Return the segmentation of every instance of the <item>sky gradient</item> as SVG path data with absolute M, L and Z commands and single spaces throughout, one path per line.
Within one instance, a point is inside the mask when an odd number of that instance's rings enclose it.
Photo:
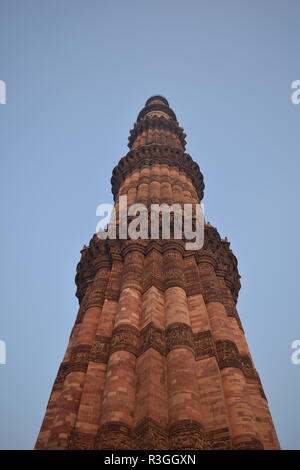
M 0 0 L 0 79 L 5 81 L 7 89 L 6 104 L 0 105 L 1 159 L 1 300 L 0 337 L 7 345 L 7 365 L 0 365 L 0 449 L 33 449 L 44 414 L 51 389 L 77 313 L 74 278 L 82 244 L 88 244 L 97 224 L 96 206 L 112 202 L 110 179 L 113 167 L 127 151 L 127 138 L 139 111 L 152 94 L 161 94 L 167 98 L 187 136 L 187 151 L 200 166 L 206 186 L 204 199 L 206 219 L 231 241 L 231 247 L 238 259 L 242 285 L 238 308 L 255 364 L 260 374 L 281 444 L 284 449 L 300 449 L 300 367 L 291 363 L 292 341 L 300 339 L 299 302 L 299 143 L 300 106 L 291 103 L 291 82 L 299 79 L 300 1 L 255 0 L 153 1 L 39 0 Z

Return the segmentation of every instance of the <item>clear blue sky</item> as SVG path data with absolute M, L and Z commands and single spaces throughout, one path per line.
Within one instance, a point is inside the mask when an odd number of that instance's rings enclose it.
M 291 104 L 291 81 L 299 79 L 300 3 L 296 0 L 196 0 L 108 1 L 84 0 L 0 0 L 0 78 L 7 84 L 7 105 L 0 105 L 1 191 L 1 302 L 0 338 L 7 343 L 7 365 L 0 365 L 0 447 L 6 449 L 31 449 L 34 445 L 57 370 L 64 353 L 77 310 L 74 276 L 82 245 L 89 242 L 97 223 L 95 212 L 98 204 L 112 201 L 110 182 L 112 169 L 127 151 L 127 137 L 139 111 L 148 97 L 154 94 L 166 95 L 187 135 L 187 150 L 202 168 L 206 186 L 204 202 L 206 217 L 224 236 L 228 236 L 239 263 L 242 285 L 238 306 L 252 354 L 261 377 L 283 448 L 300 448 L 299 366 L 291 363 L 291 342 L 300 338 L 299 305 L 299 141 L 300 105 Z

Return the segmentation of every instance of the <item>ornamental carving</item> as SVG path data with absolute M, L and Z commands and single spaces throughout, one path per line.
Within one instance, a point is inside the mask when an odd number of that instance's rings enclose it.
M 150 348 L 152 348 L 164 355 L 166 351 L 165 336 L 164 330 L 157 327 L 151 322 L 141 330 L 140 335 L 140 345 L 141 343 L 139 354 L 140 355 Z
M 97 335 L 91 348 L 90 355 L 90 360 L 94 362 L 101 363 L 107 363 L 109 355 L 109 351 L 111 339 L 110 337 L 100 336 Z
M 149 132 L 149 130 L 156 129 L 160 131 L 168 132 L 177 137 L 177 138 L 181 144 L 183 151 L 185 148 L 185 137 L 186 135 L 181 127 L 179 127 L 177 123 L 171 120 L 167 120 L 163 118 L 155 116 L 150 117 L 152 118 L 147 117 L 147 119 L 139 121 L 138 123 L 135 123 L 134 127 L 130 132 L 128 147 L 131 149 L 138 138 L 142 135 Z
M 131 433 L 131 429 L 125 424 L 117 422 L 111 422 L 100 426 L 95 442 L 95 449 L 108 450 L 128 450 L 135 449 L 133 442 Z
M 95 436 L 91 434 L 80 432 L 76 430 L 75 430 L 71 433 L 69 443 L 69 450 L 89 450 L 94 449 Z
M 69 366 L 69 371 L 67 372 L 86 372 L 88 365 L 89 357 L 91 346 L 92 345 L 85 344 L 83 345 L 75 346 L 72 351 Z
M 93 280 L 95 273 L 95 268 L 93 262 L 93 256 L 88 247 L 85 246 L 81 251 L 81 257 L 80 261 L 77 266 L 76 273 L 75 282 L 77 286 L 76 296 L 77 296 L 80 304 L 85 295 L 89 284 Z
M 103 282 L 106 284 L 101 287 L 96 288 L 92 288 L 89 298 L 87 302 L 86 309 L 92 307 L 102 307 L 104 299 L 105 289 L 107 283 L 107 279 Z
M 61 388 L 64 382 L 65 378 L 69 371 L 69 362 L 62 362 L 59 368 L 54 384 L 53 388 L 56 389 L 57 389 Z
M 169 353 L 173 349 L 179 347 L 189 347 L 193 352 L 193 346 L 192 331 L 190 326 L 184 323 L 178 323 L 174 323 L 168 326 L 165 331 L 166 341 L 166 353 Z
M 175 423 L 171 426 L 169 431 L 170 443 L 170 449 L 175 450 L 202 450 L 211 448 L 211 444 L 207 440 L 201 424 L 195 421 L 187 420 L 182 420 Z
M 138 330 L 134 327 L 130 325 L 121 325 L 114 329 L 110 347 L 110 353 L 121 350 L 125 350 L 132 353 L 137 356 L 139 351 L 139 334 Z
M 203 296 L 206 303 L 206 304 L 210 302 L 218 302 L 222 303 L 222 297 L 218 288 L 217 284 L 213 281 L 202 281 L 203 289 Z
M 137 118 L 137 123 L 140 123 L 143 118 L 149 113 L 150 113 L 154 111 L 162 111 L 160 112 L 165 113 L 174 121 L 172 122 L 177 123 L 177 119 L 175 114 L 173 110 L 166 104 L 156 102 L 155 104 L 153 101 L 151 105 L 151 103 L 147 104 L 144 107 L 140 112 Z
M 219 365 L 220 369 L 227 367 L 234 367 L 242 369 L 242 366 L 238 349 L 235 343 L 229 340 L 219 340 L 215 343 Z
M 178 149 L 174 149 L 163 145 L 153 145 L 149 146 L 143 147 L 137 150 L 132 150 L 128 152 L 126 156 L 121 159 L 118 165 L 114 168 L 111 180 L 114 198 L 116 198 L 121 185 L 129 174 L 138 169 L 150 164 L 165 164 L 171 167 L 174 166 L 178 168 L 178 170 L 184 172 L 189 179 L 191 180 L 200 200 L 203 198 L 204 185 L 202 174 L 197 163 L 195 163 L 189 155 Z
M 202 286 L 201 286 L 199 274 L 196 261 L 195 256 L 186 254 L 184 261 L 184 277 L 187 295 L 189 296 L 202 293 Z
M 211 337 L 211 333 L 208 329 L 208 331 L 199 332 L 193 334 L 193 340 L 196 360 L 205 358 L 210 357 L 215 355 L 215 353 L 212 336 Z
M 171 269 L 167 269 L 164 271 L 165 281 L 165 286 L 166 288 L 175 287 L 180 287 L 184 288 L 185 286 L 182 269 L 170 268 Z
M 250 440 L 239 442 L 234 444 L 234 449 L 237 450 L 264 450 L 264 447 L 260 440 L 253 438 Z
M 230 436 L 230 432 L 228 427 L 217 429 L 216 429 L 207 433 L 206 436 L 208 441 L 210 442 L 212 450 L 231 450 L 232 448 L 232 444 Z
M 153 286 L 157 287 L 161 290 L 163 290 L 163 280 L 162 265 L 163 261 L 161 253 L 157 250 L 160 250 L 160 244 L 156 242 L 152 242 L 149 246 L 147 250 L 147 255 L 145 258 L 145 262 L 143 276 L 143 293 L 149 288 Z
M 162 427 L 162 426 L 150 418 L 145 418 L 135 429 L 134 434 L 136 445 L 138 450 L 165 450 L 169 449 L 168 433 Z
M 211 440 L 209 441 L 211 446 L 211 450 L 232 450 L 232 443 L 230 438 L 229 437 L 227 438 L 222 438 Z
M 243 372 L 246 378 L 256 379 L 257 378 L 257 374 L 252 362 L 251 357 L 250 359 L 249 355 L 240 355 L 240 358 Z
M 105 299 L 111 300 L 118 301 L 120 294 L 121 282 L 123 267 L 123 263 L 120 261 L 114 261 L 112 267 L 112 268 L 108 282 L 106 288 L 105 295 Z

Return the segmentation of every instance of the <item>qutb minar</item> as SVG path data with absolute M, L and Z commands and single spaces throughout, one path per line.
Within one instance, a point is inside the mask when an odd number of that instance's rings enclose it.
M 83 248 L 76 276 L 79 309 L 66 352 L 57 374 L 35 449 L 107 449 L 111 450 L 134 449 L 154 450 L 251 449 L 279 449 L 279 443 L 259 376 L 254 366 L 236 307 L 240 284 L 237 262 L 227 239 L 223 239 L 212 225 L 205 223 L 203 247 L 196 250 L 187 250 L 183 239 L 100 239 L 95 233 L 88 247 Z M 146 102 L 129 137 L 129 151 L 114 169 L 111 183 L 117 212 L 119 196 L 127 195 L 128 204 L 141 203 L 148 207 L 152 204 L 199 204 L 203 197 L 204 183 L 199 167 L 185 151 L 185 135 L 166 99 L 160 96 L 153 96 Z

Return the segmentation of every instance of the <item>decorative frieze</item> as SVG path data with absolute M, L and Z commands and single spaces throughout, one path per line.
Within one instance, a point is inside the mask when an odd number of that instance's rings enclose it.
M 191 181 L 195 189 L 200 200 L 202 200 L 204 188 L 203 177 L 198 165 L 192 159 L 189 155 L 178 149 L 174 149 L 170 147 L 161 145 L 152 145 L 150 146 L 142 147 L 137 150 L 132 150 L 128 152 L 126 156 L 121 159 L 118 165 L 114 168 L 111 180 L 114 197 L 116 198 L 121 185 L 125 180 L 127 176 L 135 170 L 151 164 L 166 164 L 171 167 L 177 167 L 180 171 L 184 172 Z
M 108 337 L 97 335 L 92 345 L 90 352 L 90 360 L 94 362 L 101 363 L 107 363 L 109 356 L 109 351 L 111 339 L 112 338 Z
M 153 322 L 146 325 L 140 332 L 140 346 L 139 355 L 143 354 L 147 349 L 152 348 L 156 350 L 164 356 L 166 352 L 165 335 L 165 331 L 155 326 Z
M 171 287 L 178 287 L 185 288 L 184 276 L 184 272 L 183 251 L 182 245 L 179 241 L 169 240 L 168 245 L 164 245 L 165 250 L 163 257 L 163 270 L 165 290 Z
M 95 436 L 91 434 L 80 432 L 77 430 L 73 430 L 70 436 L 69 445 L 69 450 L 90 450 L 94 449 Z
M 161 140 L 155 139 L 157 144 L 158 143 L 164 144 L 167 137 L 170 136 L 171 140 L 171 146 L 175 146 L 181 150 L 185 150 L 185 137 L 186 135 L 181 127 L 179 127 L 177 123 L 170 119 L 165 119 L 164 117 L 156 116 L 151 117 L 140 121 L 135 124 L 133 129 L 130 132 L 128 147 L 130 148 L 137 148 L 138 144 L 143 144 L 143 138 L 146 139 L 147 144 L 147 138 L 152 137 L 153 140 L 153 134 L 163 137 Z
M 207 358 L 215 355 L 215 352 L 214 345 L 211 333 L 209 330 L 205 331 L 196 333 L 193 334 L 193 340 L 196 360 L 201 359 Z
M 165 331 L 166 343 L 166 353 L 169 353 L 172 349 L 180 347 L 187 347 L 194 351 L 193 338 L 192 331 L 190 326 L 184 323 L 173 323 L 167 327 Z
M 218 340 L 215 344 L 216 348 L 218 361 L 220 369 L 227 367 L 234 367 L 242 369 L 242 366 L 238 349 L 235 343 L 229 340 Z
M 151 418 L 145 418 L 135 429 L 134 433 L 134 437 L 136 446 L 139 450 L 165 450 L 169 449 L 169 445 L 168 434 L 166 430 L 162 428 L 162 426 Z
M 123 269 L 121 285 L 121 290 L 128 288 L 134 288 L 140 291 L 144 290 L 143 289 L 143 276 L 144 254 L 144 247 L 143 243 L 132 240 L 127 240 L 122 243 L 122 253 L 125 259 Z
M 153 102 L 154 101 L 149 102 L 149 99 L 146 104 L 143 108 L 138 115 L 137 119 L 137 123 L 140 123 L 146 116 L 150 114 L 150 116 L 155 116 L 154 112 L 160 111 L 161 113 L 165 114 L 175 123 L 177 123 L 177 119 L 175 114 L 174 112 L 169 106 L 167 102 L 162 102 L 160 97 L 159 101 Z
M 121 285 L 121 281 L 123 269 L 123 262 L 119 260 L 114 260 L 112 266 L 112 267 L 106 288 L 105 295 L 105 299 L 109 300 L 118 301 L 120 294 Z
M 208 443 L 206 439 L 205 433 L 202 425 L 198 422 L 190 420 L 180 420 L 171 425 L 169 431 L 170 445 L 170 449 L 179 450 L 203 450 L 208 448 Z
M 243 372 L 246 378 L 255 379 L 256 381 L 257 377 L 257 374 L 252 362 L 251 358 L 248 356 L 250 355 L 242 354 L 240 355 L 240 359 L 242 367 Z
M 184 269 L 185 289 L 188 297 L 190 296 L 202 293 L 202 287 L 200 281 L 199 273 L 198 271 L 196 259 L 194 254 L 191 255 L 185 254 L 184 259 Z
M 252 439 L 235 443 L 234 444 L 233 448 L 236 450 L 264 450 L 264 447 L 261 441 L 257 439 L 253 438 Z
M 74 347 L 71 354 L 71 358 L 70 360 L 68 373 L 73 372 L 86 372 L 88 365 L 91 346 L 91 345 L 87 344 L 83 344 Z
M 69 362 L 62 362 L 60 365 L 56 378 L 54 383 L 53 390 L 59 389 L 62 388 L 65 378 L 69 371 Z
M 123 423 L 117 422 L 110 422 L 100 426 L 95 442 L 95 449 L 108 450 L 131 450 L 136 448 L 133 442 L 131 430 L 129 426 Z
M 206 438 L 209 443 L 211 449 L 214 450 L 231 450 L 232 448 L 232 443 L 230 435 L 230 431 L 228 427 L 217 429 L 216 429 L 206 433 Z
M 116 351 L 127 351 L 137 356 L 139 351 L 139 332 L 136 328 L 131 325 L 124 324 L 119 326 L 114 329 L 111 342 L 110 349 L 110 354 Z
M 109 264 L 108 259 L 103 260 L 104 265 L 96 274 L 90 289 L 89 292 L 85 308 L 87 309 L 93 307 L 102 307 L 104 301 L 105 293 L 106 288 L 110 272 Z
M 161 247 L 159 243 L 155 241 L 152 241 L 147 250 L 145 260 L 143 276 L 143 292 L 146 292 L 149 288 L 154 286 L 161 290 L 164 290 L 163 273 L 162 268 L 163 264 L 163 260 L 161 252 Z

